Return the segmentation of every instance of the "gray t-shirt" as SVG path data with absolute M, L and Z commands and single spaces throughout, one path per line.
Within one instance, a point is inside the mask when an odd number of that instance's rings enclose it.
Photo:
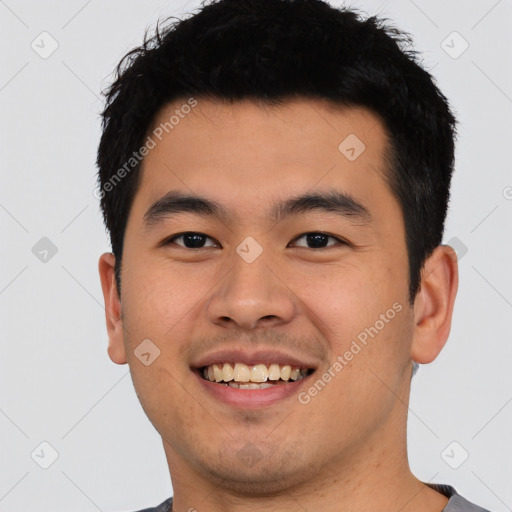
M 480 507 L 468 501 L 456 492 L 456 491 L 452 486 L 440 484 L 425 484 L 449 498 L 449 500 L 442 512 L 489 512 L 488 510 Z M 140 512 L 170 512 L 172 508 L 172 496 L 156 507 L 137 511 Z

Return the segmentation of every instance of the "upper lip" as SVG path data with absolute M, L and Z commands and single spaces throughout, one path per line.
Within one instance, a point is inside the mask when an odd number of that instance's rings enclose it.
M 310 369 L 317 369 L 317 364 L 308 359 L 290 355 L 279 351 L 275 349 L 263 349 L 251 351 L 238 349 L 220 350 L 207 354 L 203 355 L 190 364 L 192 368 L 197 369 L 214 364 L 231 363 L 243 363 L 247 365 L 264 364 L 268 365 L 272 364 L 289 365 L 295 367 Z

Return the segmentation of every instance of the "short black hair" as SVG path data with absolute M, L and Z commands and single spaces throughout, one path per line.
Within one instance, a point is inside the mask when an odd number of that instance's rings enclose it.
M 157 114 L 170 102 L 180 98 L 206 98 L 226 102 L 248 99 L 274 105 L 296 98 L 325 99 L 342 106 L 366 107 L 382 121 L 389 141 L 385 157 L 385 178 L 402 208 L 409 265 L 409 298 L 411 305 L 420 287 L 421 270 L 426 259 L 442 241 L 454 161 L 456 122 L 446 98 L 435 84 L 435 80 L 420 64 L 417 52 L 411 49 L 412 37 L 377 16 L 364 17 L 354 9 L 336 8 L 321 0 L 212 0 L 185 19 L 168 18 L 163 30 L 157 22 L 155 34 L 149 38 L 147 29 L 142 45 L 128 52 L 118 64 L 115 79 L 105 92 L 106 104 L 102 114 L 102 134 L 97 156 L 100 203 L 116 260 L 115 275 L 119 294 L 121 287 L 120 273 L 125 229 L 131 205 L 140 180 L 141 157 L 138 153 Z

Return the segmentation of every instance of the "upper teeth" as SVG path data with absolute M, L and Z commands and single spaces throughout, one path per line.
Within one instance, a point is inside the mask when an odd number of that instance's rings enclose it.
M 277 381 L 280 379 L 284 381 L 291 380 L 297 380 L 308 374 L 308 370 L 288 365 L 271 364 L 267 366 L 266 364 L 247 365 L 243 363 L 224 363 L 222 364 L 214 364 L 203 368 L 203 377 L 208 380 L 218 382 L 228 382 L 232 381 L 239 382 L 251 382 L 260 383 L 268 381 Z

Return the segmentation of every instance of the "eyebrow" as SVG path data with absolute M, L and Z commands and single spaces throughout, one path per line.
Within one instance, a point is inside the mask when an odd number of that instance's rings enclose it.
M 334 190 L 330 190 L 326 192 L 319 192 L 307 193 L 289 198 L 284 201 L 271 204 L 270 216 L 274 221 L 278 222 L 290 216 L 303 214 L 314 211 L 320 211 L 334 213 L 355 223 L 366 225 L 372 223 L 372 217 L 367 207 L 350 195 Z M 167 218 L 177 214 L 188 213 L 228 220 L 230 216 L 228 211 L 220 203 L 204 197 L 184 193 L 177 191 L 170 191 L 152 204 L 144 215 L 143 224 L 148 228 L 153 227 Z

